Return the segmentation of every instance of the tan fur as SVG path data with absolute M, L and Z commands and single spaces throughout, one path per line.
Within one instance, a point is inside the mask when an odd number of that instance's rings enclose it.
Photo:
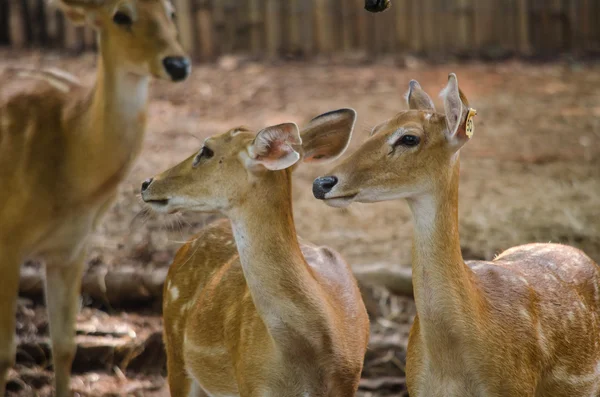
M 14 361 L 15 306 L 19 276 L 19 266 L 26 258 L 40 258 L 46 262 L 47 284 L 46 291 L 52 341 L 57 396 L 69 395 L 71 361 L 75 352 L 74 325 L 77 308 L 81 273 L 85 262 L 86 238 L 113 200 L 118 184 L 128 172 L 141 147 L 148 99 L 149 76 L 168 77 L 161 67 L 162 57 L 182 55 L 175 27 L 166 11 L 168 6 L 165 0 L 124 1 L 108 0 L 104 2 L 91 3 L 70 1 L 80 15 L 85 16 L 96 29 L 100 38 L 97 79 L 94 89 L 85 88 L 67 74 L 52 70 L 35 71 L 27 69 L 8 71 L 1 82 L 0 109 L 0 180 L 3 190 L 0 200 L 0 336 L 0 395 L 4 395 L 6 374 Z M 134 24 L 128 29 L 115 25 L 111 19 L 116 6 L 126 7 L 137 15 Z M 32 84 L 24 88 L 23 79 L 29 79 Z
M 411 396 L 509 396 L 564 397 L 575 396 L 598 397 L 600 393 L 600 267 L 576 248 L 555 244 L 530 244 L 509 249 L 490 262 L 463 262 L 458 232 L 458 214 L 459 148 L 469 139 L 465 132 L 466 97 L 458 91 L 456 77 L 451 74 L 445 101 L 451 108 L 444 114 L 414 106 L 377 127 L 373 136 L 328 175 L 337 176 L 338 182 L 324 198 L 332 205 L 342 206 L 354 201 L 371 202 L 405 197 L 415 217 L 412 272 L 414 292 L 418 315 L 410 333 L 407 360 L 407 384 Z M 393 146 L 392 137 L 399 131 L 419 136 L 421 141 L 417 147 Z M 446 120 L 449 114 L 461 122 L 456 134 L 449 133 Z M 409 98 L 409 104 L 428 103 L 427 98 Z M 415 95 L 424 96 L 424 92 L 417 90 Z
M 352 396 L 357 389 L 368 338 L 368 317 L 350 268 L 335 251 L 298 240 L 293 222 L 291 202 L 291 169 L 272 171 L 248 165 L 247 150 L 255 135 L 247 131 L 233 130 L 228 133 L 207 139 L 206 145 L 214 151 L 214 157 L 200 161 L 196 169 L 192 167 L 193 157 L 157 177 L 142 194 L 145 201 L 170 199 L 163 212 L 184 209 L 217 210 L 232 219 L 212 223 L 180 249 L 171 267 L 165 284 L 163 306 L 170 390 L 172 396 L 186 396 L 202 390 L 212 396 Z M 348 136 L 340 144 L 323 146 L 344 151 Z M 326 132 L 332 123 L 325 123 L 316 133 Z M 319 141 L 303 135 L 303 142 Z M 316 151 L 302 147 L 307 156 Z

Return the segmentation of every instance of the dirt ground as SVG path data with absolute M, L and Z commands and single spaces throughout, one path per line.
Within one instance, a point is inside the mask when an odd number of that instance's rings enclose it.
M 577 246 L 600 262 L 600 63 L 575 63 L 529 64 L 512 61 L 499 64 L 468 63 L 433 66 L 420 63 L 400 68 L 389 62 L 370 64 L 287 63 L 268 65 L 227 57 L 216 64 L 197 65 L 186 84 L 154 83 L 146 138 L 142 155 L 121 189 L 119 198 L 93 239 L 90 265 L 109 269 L 140 268 L 150 272 L 167 267 L 178 246 L 215 216 L 188 214 L 168 217 L 146 214 L 138 194 L 141 181 L 177 163 L 197 150 L 205 137 L 242 125 L 256 128 L 288 120 L 301 125 L 318 114 L 341 107 L 354 107 L 359 116 L 350 151 L 366 139 L 370 128 L 406 107 L 404 97 L 409 79 L 416 78 L 440 106 L 438 95 L 451 71 L 457 73 L 461 87 L 478 112 L 474 139 L 461 151 L 460 232 L 465 259 L 490 259 L 507 247 L 530 242 L 559 242 Z M 338 249 L 355 269 L 376 264 L 398 267 L 410 267 L 411 217 L 406 203 L 354 204 L 345 210 L 333 209 L 312 198 L 311 182 L 332 166 L 300 166 L 295 175 L 294 200 L 297 230 L 304 238 Z M 367 292 L 373 320 L 372 348 L 367 358 L 362 396 L 402 395 L 406 338 L 415 311 L 413 302 L 375 287 Z M 162 379 L 163 370 L 139 364 L 122 373 L 120 364 L 130 356 L 113 348 L 111 365 L 90 366 L 75 378 L 74 387 L 83 395 L 168 395 Z M 146 342 L 159 338 L 161 324 L 155 305 L 123 311 L 85 299 L 91 306 L 80 315 L 80 338 L 116 335 L 134 341 L 144 334 Z M 85 83 L 93 83 L 95 59 L 92 55 L 73 58 L 47 53 L 19 53 L 0 51 L 0 74 L 6 67 L 60 67 L 80 77 Z M 21 340 L 44 340 L 47 327 L 39 300 L 23 300 L 19 319 Z M 24 360 L 13 375 L 13 391 L 19 395 L 48 394 L 49 371 L 42 371 L 33 381 L 26 376 L 41 360 Z M 117 333 L 118 324 L 106 332 L 98 332 L 98 324 L 89 327 L 90 319 L 104 316 L 126 323 L 130 330 Z

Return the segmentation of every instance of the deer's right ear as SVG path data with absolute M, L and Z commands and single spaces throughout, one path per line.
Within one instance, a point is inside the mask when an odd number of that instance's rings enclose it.
M 417 110 L 426 110 L 435 111 L 435 107 L 433 102 L 426 92 L 422 89 L 419 83 L 415 80 L 411 80 L 409 84 L 409 89 L 407 93 L 407 101 L 410 109 Z
M 286 123 L 275 126 L 268 127 L 258 132 L 254 140 L 247 148 L 249 164 L 250 168 L 259 165 L 269 170 L 279 170 L 287 168 L 293 165 L 300 159 L 300 154 L 292 147 L 295 145 L 301 145 L 302 141 L 299 134 L 298 126 L 294 123 Z

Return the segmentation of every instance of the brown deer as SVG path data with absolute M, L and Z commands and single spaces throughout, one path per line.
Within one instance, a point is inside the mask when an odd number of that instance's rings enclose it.
M 353 396 L 357 389 L 369 335 L 368 316 L 350 268 L 336 251 L 298 239 L 294 224 L 291 199 L 292 168 L 301 158 L 306 162 L 317 162 L 335 158 L 343 152 L 349 142 L 355 119 L 355 111 L 344 109 L 318 116 L 299 134 L 297 125 L 290 123 L 269 127 L 256 133 L 240 128 L 207 139 L 200 152 L 167 171 L 142 183 L 142 199 L 157 211 L 168 212 L 183 210 L 222 213 L 231 219 L 210 225 L 181 248 L 169 270 L 164 289 L 163 308 L 168 365 L 168 380 L 172 396 Z
M 77 23 L 87 23 L 96 29 L 100 54 L 95 86 L 90 89 L 80 86 L 75 79 L 62 72 L 22 70 L 10 78 L 27 77 L 36 82 L 30 89 L 22 89 L 23 80 L 16 89 L 7 81 L 2 82 L 2 96 L 0 104 L 0 184 L 4 187 L 0 199 L 0 373 L 0 395 L 4 396 L 7 372 L 14 363 L 15 351 L 14 335 L 20 264 L 27 258 L 40 258 L 46 262 L 46 302 L 48 308 L 56 391 L 57 396 L 70 395 L 70 370 L 76 347 L 74 339 L 80 284 L 85 261 L 87 236 L 94 228 L 115 197 L 118 184 L 127 174 L 140 150 L 145 128 L 149 81 L 152 76 L 176 81 L 185 79 L 189 73 L 190 63 L 178 41 L 173 8 L 167 0 L 64 0 L 60 5 L 71 20 Z
M 450 74 L 447 87 L 442 91 L 446 114 L 437 113 L 432 101 L 415 80 L 411 81 L 408 96 L 409 110 L 401 112 L 391 119 L 375 127 L 370 138 L 326 177 L 316 179 L 313 188 L 315 196 L 333 206 L 345 206 L 353 202 L 372 202 L 406 198 L 415 222 L 412 256 L 413 284 L 417 315 L 409 337 L 406 373 L 410 396 L 492 396 L 537 397 L 600 396 L 600 268 L 584 253 L 572 247 L 556 244 L 529 244 L 509 249 L 490 262 L 481 261 L 463 262 L 458 231 L 458 210 L 459 153 L 462 146 L 472 137 L 474 112 L 459 89 L 456 75 Z

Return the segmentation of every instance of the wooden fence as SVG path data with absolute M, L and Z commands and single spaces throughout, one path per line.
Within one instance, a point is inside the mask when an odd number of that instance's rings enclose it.
M 363 9 L 364 0 L 173 0 L 178 10 L 178 22 L 183 44 L 201 60 L 210 60 L 224 54 L 243 54 L 260 57 L 309 57 L 322 54 L 345 53 L 357 53 L 372 57 L 382 54 L 413 53 L 434 56 L 456 55 L 501 57 L 509 55 L 542 56 L 570 53 L 579 55 L 600 53 L 600 0 L 392 0 L 393 7 L 382 14 L 370 14 Z M 48 7 L 45 0 L 0 0 L 0 45 L 18 48 L 31 47 L 61 48 L 77 51 L 95 48 L 95 36 L 89 28 L 75 28 L 55 9 Z

